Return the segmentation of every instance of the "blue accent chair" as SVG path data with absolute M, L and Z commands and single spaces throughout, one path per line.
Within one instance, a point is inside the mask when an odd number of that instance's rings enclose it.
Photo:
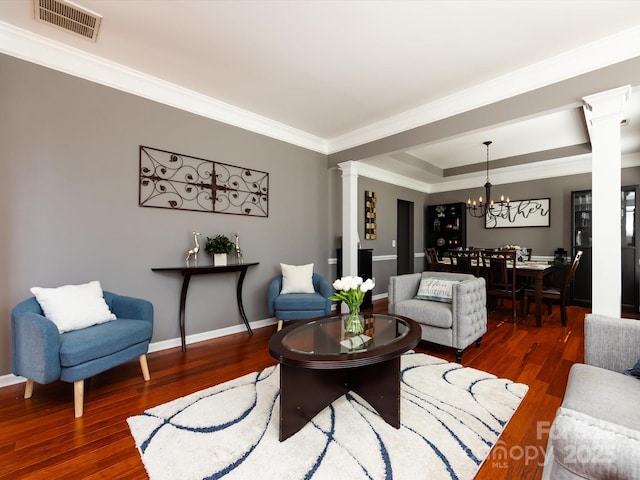
M 331 302 L 328 298 L 334 293 L 331 284 L 319 274 L 313 273 L 312 281 L 316 293 L 294 293 L 280 294 L 282 287 L 282 275 L 276 276 L 271 282 L 268 289 L 268 300 L 269 314 L 278 319 L 278 330 L 282 329 L 282 324 L 284 320 L 301 320 L 315 318 L 329 315 L 331 311 Z
M 146 356 L 153 331 L 153 305 L 145 300 L 123 296 L 104 291 L 103 296 L 110 309 L 118 319 L 77 330 L 60 333 L 56 325 L 50 320 L 43 316 L 43 312 L 36 298 L 32 297 L 17 304 L 12 311 L 11 319 L 12 333 L 12 364 L 13 374 L 27 378 L 24 398 L 31 398 L 34 382 L 45 384 L 58 380 L 74 383 L 75 418 L 81 417 L 83 413 L 84 380 L 135 358 L 139 359 L 145 381 L 150 379 Z

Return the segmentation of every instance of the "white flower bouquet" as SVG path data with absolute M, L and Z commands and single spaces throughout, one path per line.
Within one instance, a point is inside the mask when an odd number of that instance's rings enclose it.
M 364 330 L 364 326 L 360 318 L 359 312 L 359 308 L 363 301 L 365 293 L 373 289 L 375 285 L 371 279 L 364 280 L 360 277 L 355 277 L 347 276 L 336 280 L 332 285 L 336 292 L 333 296 L 328 298 L 333 301 L 342 301 L 346 303 L 349 308 L 349 316 L 346 323 L 345 328 L 346 333 L 351 334 L 361 334 Z

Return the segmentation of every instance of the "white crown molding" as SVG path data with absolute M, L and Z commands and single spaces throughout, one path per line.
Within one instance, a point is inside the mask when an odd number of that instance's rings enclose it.
M 354 147 L 487 105 L 601 68 L 640 56 L 640 27 L 634 27 L 596 42 L 591 43 L 475 86 L 367 126 L 328 140 L 330 154 Z
M 247 111 L 160 79 L 82 51 L 0 21 L 0 52 L 71 75 L 145 98 L 208 118 L 241 128 L 327 155 L 328 149 L 326 140 L 303 131 Z
M 483 106 L 599 68 L 605 67 L 640 55 L 640 27 L 627 30 L 597 42 L 592 43 L 449 96 L 332 139 L 325 139 L 247 111 L 168 82 L 71 47 L 0 21 L 0 52 L 65 73 L 167 105 L 324 154 L 329 154 L 366 143 Z M 425 191 L 424 183 L 414 181 L 414 189 Z
M 591 153 L 582 155 L 539 162 L 532 164 L 528 164 L 526 169 L 517 166 L 491 170 L 491 181 L 494 186 L 529 181 L 588 173 L 592 173 Z M 482 189 L 486 179 L 483 172 L 469 175 L 465 178 L 435 183 L 420 182 L 412 178 L 397 174 L 393 174 L 386 170 L 363 163 L 357 161 L 359 175 L 372 179 L 429 194 L 476 188 Z M 640 153 L 624 154 L 621 160 L 621 168 L 640 167 Z M 510 197 L 515 198 L 515 194 L 505 191 Z
M 526 168 L 518 166 L 504 168 L 491 171 L 490 179 L 493 186 L 513 184 L 513 183 L 574 175 L 592 172 L 591 153 L 582 155 L 539 162 L 532 164 L 527 164 Z M 439 193 L 465 189 L 476 188 L 481 192 L 485 179 L 484 175 L 474 175 L 476 176 L 444 182 L 429 184 L 429 193 Z M 640 166 L 640 153 L 622 155 L 621 168 L 627 168 Z M 509 193 L 510 198 L 517 198 L 516 192 L 505 192 L 505 196 Z
M 430 193 L 430 185 L 424 182 L 418 181 L 414 179 L 385 170 L 378 167 L 372 166 L 365 163 L 354 162 L 358 164 L 358 175 L 380 181 L 386 183 L 426 193 Z

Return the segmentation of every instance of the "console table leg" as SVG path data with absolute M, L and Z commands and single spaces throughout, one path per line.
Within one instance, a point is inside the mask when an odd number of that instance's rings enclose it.
M 253 333 L 249 323 L 245 312 L 243 307 L 242 294 L 242 290 L 243 282 L 247 272 L 247 268 L 245 268 L 240 271 L 240 275 L 238 280 L 236 294 L 238 307 L 239 311 L 247 329 L 248 334 L 253 336 Z
M 181 291 L 179 313 L 179 322 L 181 341 L 182 353 L 186 352 L 185 325 L 185 307 L 188 288 L 191 276 L 191 274 L 186 272 L 182 274 L 184 277 Z

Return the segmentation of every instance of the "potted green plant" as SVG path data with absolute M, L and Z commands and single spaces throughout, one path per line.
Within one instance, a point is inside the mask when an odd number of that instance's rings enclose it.
M 234 245 L 227 236 L 221 234 L 212 238 L 208 236 L 205 246 L 205 251 L 208 253 L 213 254 L 213 258 L 214 266 L 222 266 L 227 265 L 227 255 L 233 249 Z

